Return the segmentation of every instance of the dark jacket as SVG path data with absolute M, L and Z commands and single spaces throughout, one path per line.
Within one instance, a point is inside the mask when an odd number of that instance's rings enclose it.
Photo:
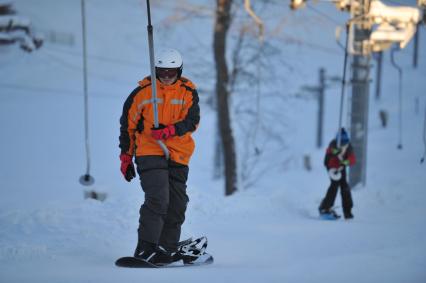
M 335 139 L 334 138 L 330 143 L 326 151 L 326 152 L 324 160 L 324 165 L 326 166 L 327 170 L 331 168 L 339 168 L 340 166 L 344 166 L 348 165 L 351 166 L 355 164 L 356 160 L 351 143 L 348 143 L 346 147 L 342 145 L 339 151 L 337 147 L 337 143 Z

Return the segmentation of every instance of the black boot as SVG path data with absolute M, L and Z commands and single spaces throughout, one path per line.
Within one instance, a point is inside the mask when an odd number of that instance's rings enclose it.
M 170 263 L 173 262 L 173 258 L 170 252 L 169 252 L 160 246 L 159 246 L 155 244 L 144 241 L 140 241 L 142 242 L 139 242 L 136 248 L 134 253 L 134 257 L 138 258 L 156 265 L 165 265 Z
M 347 219 L 353 219 L 354 217 L 352 213 L 350 212 L 346 212 L 348 213 L 344 213 L 344 218 Z
M 155 244 L 144 241 L 139 241 L 134 253 L 134 257 L 135 257 L 149 261 L 153 255 L 154 255 L 156 250 L 156 246 Z

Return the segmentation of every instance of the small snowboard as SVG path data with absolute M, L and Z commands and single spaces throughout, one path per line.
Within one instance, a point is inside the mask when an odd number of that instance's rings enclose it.
M 319 219 L 320 218 L 322 220 L 332 220 L 330 221 L 336 220 L 342 217 L 340 216 L 342 215 L 337 214 L 334 210 L 329 211 L 331 212 L 325 213 L 320 213 Z
M 210 264 L 214 262 L 213 256 L 207 253 L 205 253 L 196 259 L 196 260 L 189 263 L 184 263 L 182 260 L 165 265 L 156 265 L 152 263 L 145 261 L 145 260 L 133 257 L 122 257 L 116 260 L 115 265 L 120 267 L 137 268 L 157 268 L 174 267 L 197 266 L 203 265 Z

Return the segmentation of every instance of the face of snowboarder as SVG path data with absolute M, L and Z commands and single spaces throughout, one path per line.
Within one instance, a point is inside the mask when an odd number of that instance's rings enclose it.
M 157 68 L 156 71 L 158 77 L 161 82 L 166 85 L 170 85 L 174 83 L 177 79 L 178 74 L 178 70 L 175 68 Z

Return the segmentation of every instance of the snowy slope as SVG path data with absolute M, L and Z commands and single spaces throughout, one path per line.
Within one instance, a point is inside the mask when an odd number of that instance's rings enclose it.
M 195 136 L 197 149 L 192 160 L 188 191 L 190 201 L 182 237 L 208 235 L 209 250 L 216 258 L 212 266 L 155 270 L 131 270 L 116 268 L 113 263 L 117 257 L 130 254 L 135 246 L 138 214 L 143 195 L 137 181 L 129 184 L 121 179 L 118 156 L 118 122 L 124 100 L 139 80 L 148 73 L 145 1 L 87 0 L 88 26 L 90 129 L 92 173 L 97 182 L 91 189 L 109 194 L 105 202 L 83 199 L 85 189 L 77 181 L 85 170 L 80 31 L 80 1 L 39 1 L 15 0 L 19 12 L 30 17 L 38 28 L 75 34 L 75 46 L 64 46 L 48 43 L 36 53 L 28 55 L 13 47 L 0 47 L 0 126 L 3 131 L 0 142 L 2 160 L 0 170 L 0 282 L 200 282 L 419 282 L 426 282 L 425 206 L 426 166 L 418 163 L 423 152 L 422 135 L 426 103 L 424 91 L 426 84 L 426 38 L 422 30 L 419 69 L 410 67 L 412 44 L 396 56 L 404 69 L 404 99 L 403 150 L 397 150 L 397 72 L 390 66 L 388 53 L 385 58 L 382 100 L 370 100 L 370 112 L 367 186 L 353 190 L 355 220 L 351 221 L 323 222 L 317 219 L 317 208 L 329 182 L 322 164 L 324 148 L 317 150 L 315 144 L 316 100 L 302 100 L 291 97 L 285 100 L 285 110 L 275 109 L 289 126 L 280 134 L 288 145 L 280 153 L 267 152 L 268 159 L 258 166 L 269 166 L 270 170 L 259 177 L 254 185 L 227 198 L 223 196 L 223 183 L 212 179 L 214 147 L 213 131 L 216 124 L 215 112 L 205 103 L 207 93 L 213 89 L 211 44 L 213 19 L 208 16 L 194 18 L 165 28 L 174 6 L 170 1 L 155 1 L 153 6 L 156 43 L 181 48 L 185 59 L 185 71 L 199 86 L 202 103 L 202 122 Z M 288 26 L 301 22 L 308 14 L 317 25 L 283 31 L 294 37 L 325 47 L 321 52 L 308 46 L 282 42 L 291 71 L 285 66 L 276 73 L 283 74 L 283 93 L 294 93 L 304 84 L 316 84 L 318 67 L 325 66 L 330 75 L 339 74 L 343 58 L 333 39 L 333 23 L 308 8 L 292 15 L 284 6 Z M 337 124 L 339 87 L 327 90 L 324 144 L 333 137 Z M 316 8 L 342 23 L 345 14 L 338 14 L 332 6 L 322 3 Z M 389 128 L 382 129 L 377 115 L 380 108 L 390 112 Z M 303 170 L 302 157 L 311 153 L 313 169 L 309 172 Z M 267 11 L 271 22 L 277 20 L 279 10 Z M 192 1 L 212 8 L 210 1 Z M 416 98 L 420 104 L 419 114 L 415 110 Z M 340 212 L 340 198 L 335 203 Z

